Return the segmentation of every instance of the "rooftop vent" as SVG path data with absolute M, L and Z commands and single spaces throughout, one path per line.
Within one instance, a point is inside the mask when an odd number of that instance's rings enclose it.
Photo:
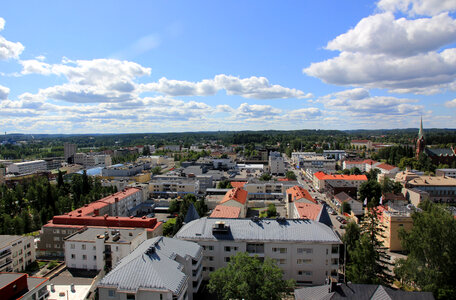
M 120 238 L 120 233 L 116 233 L 113 237 L 112 240 L 114 241 L 118 241 Z
M 284 217 L 278 217 L 277 216 L 276 221 L 280 223 L 285 223 L 286 222 L 286 218 Z
M 257 216 L 255 216 L 250 219 L 254 222 L 259 222 L 260 220 L 261 219 Z
M 151 254 L 155 254 L 156 252 L 155 246 L 154 245 L 150 246 L 146 251 L 146 254 L 151 255 Z
M 213 234 L 219 233 L 224 234 L 228 233 L 230 229 L 229 225 L 226 225 L 225 222 L 221 221 L 217 221 L 213 226 L 212 230 Z

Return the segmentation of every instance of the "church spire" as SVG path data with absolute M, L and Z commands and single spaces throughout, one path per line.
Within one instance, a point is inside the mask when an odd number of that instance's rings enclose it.
M 420 127 L 418 135 L 418 140 L 422 139 L 424 136 L 423 126 L 422 115 L 421 118 Z

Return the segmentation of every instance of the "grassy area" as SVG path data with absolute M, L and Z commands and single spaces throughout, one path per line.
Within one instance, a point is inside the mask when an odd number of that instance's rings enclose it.
M 37 261 L 38 263 L 38 265 L 40 269 L 44 267 L 49 263 L 45 261 Z

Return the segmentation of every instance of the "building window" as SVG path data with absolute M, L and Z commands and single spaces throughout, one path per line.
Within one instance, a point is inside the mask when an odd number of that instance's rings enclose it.
M 66 231 L 65 230 L 61 230 L 62 235 L 63 234 L 66 234 Z
M 332 248 L 331 254 L 332 253 L 333 254 L 335 254 L 339 253 L 339 246 L 337 245 L 333 245 Z
M 71 254 L 71 259 L 75 259 L 75 254 Z
M 87 255 L 82 255 L 82 259 L 85 260 L 87 260 Z
M 70 248 L 73 249 L 75 249 L 75 244 L 70 244 Z
M 297 248 L 297 253 L 300 254 L 306 253 L 307 254 L 311 254 L 313 253 L 313 249 L 311 248 Z
M 135 300 L 135 294 L 127 294 L 126 299 L 129 300 Z
M 82 250 L 86 250 L 86 245 L 84 244 L 82 244 L 81 247 Z
M 298 275 L 312 276 L 310 275 L 312 275 L 312 271 L 308 271 L 300 270 L 299 272 L 298 270 Z
M 60 237 L 56 236 L 54 236 L 53 239 L 55 241 L 59 241 L 60 239 Z
M 108 296 L 111 297 L 115 297 L 115 291 L 113 290 L 108 290 Z
M 93 257 L 93 260 L 96 260 L 97 258 L 95 254 Z
M 230 257 L 225 257 L 224 260 L 226 262 L 230 262 Z
M 214 271 L 214 267 L 209 267 L 209 271 L 212 271 L 210 272 Z
M 96 250 L 96 246 L 93 246 L 93 250 Z
M 306 264 L 311 263 L 312 260 L 310 259 L 297 259 L 297 264 Z
M 231 251 L 231 247 L 229 246 L 225 246 L 224 250 L 225 248 L 225 252 L 230 252 Z
M 60 232 L 60 230 L 58 229 L 54 229 L 53 232 L 55 234 L 59 234 Z

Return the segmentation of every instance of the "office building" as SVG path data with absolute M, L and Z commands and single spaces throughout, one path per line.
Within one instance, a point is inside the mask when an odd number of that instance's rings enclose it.
M 27 266 L 35 261 L 36 259 L 34 240 L 33 236 L 4 235 L 0 235 L 0 272 L 20 272 L 24 271 Z

